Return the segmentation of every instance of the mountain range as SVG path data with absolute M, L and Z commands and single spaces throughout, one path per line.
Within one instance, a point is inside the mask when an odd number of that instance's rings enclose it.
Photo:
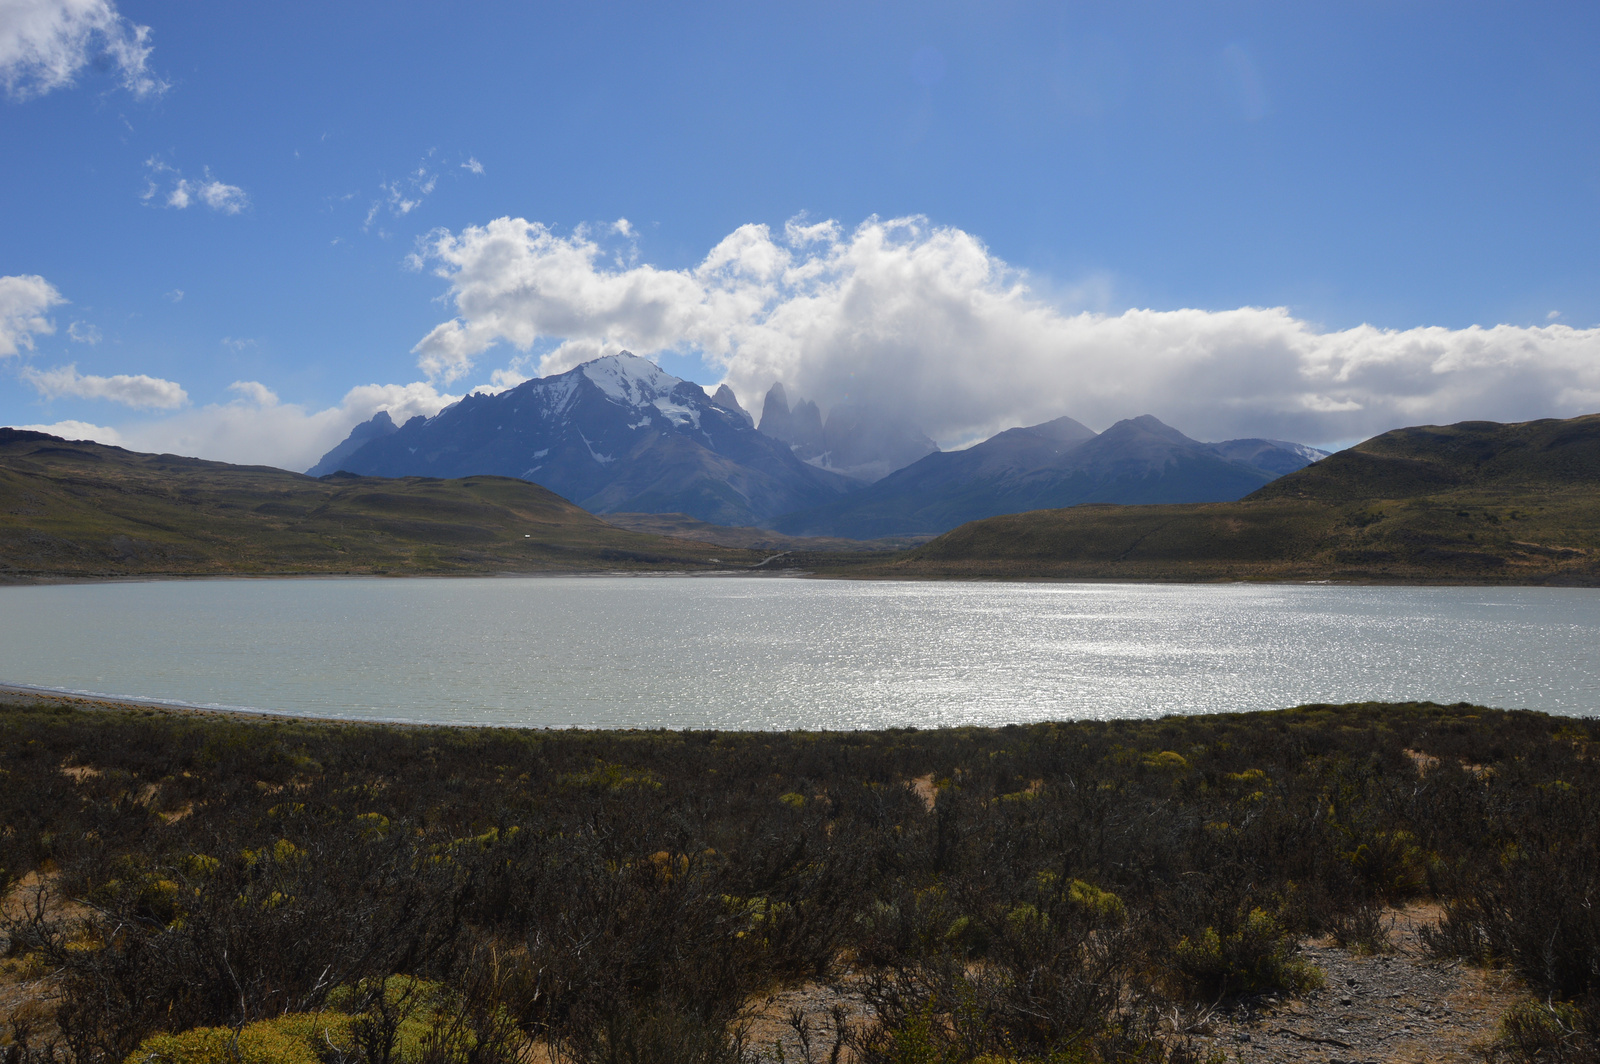
M 1157 580 L 1316 580 L 1566 584 L 1600 587 L 1600 414 L 1508 424 L 1473 422 L 1392 430 L 1277 479 L 1239 501 L 1141 506 L 1079 506 L 990 517 L 961 526 L 912 551 L 857 570 L 857 575 L 896 577 L 1031 577 Z
M 770 538 L 757 529 L 709 531 L 731 542 L 705 543 L 684 518 L 615 515 L 640 527 L 632 532 L 597 518 L 543 487 L 515 477 L 365 478 L 342 472 L 315 478 L 280 470 L 145 453 L 0 427 L 0 582 L 121 575 L 349 573 L 494 573 L 530 571 L 796 569 L 862 577 L 1191 580 L 1324 580 L 1526 584 L 1555 583 L 1600 586 L 1600 414 L 1577 418 L 1504 425 L 1478 422 L 1395 430 L 1279 478 L 1239 502 L 1076 506 L 997 516 L 967 523 L 912 551 L 859 551 L 850 543 Z M 1073 425 L 1057 423 L 1055 433 L 1071 436 Z
M 1148 415 L 1123 421 L 1099 435 L 1070 418 L 1005 431 L 965 451 L 943 452 L 916 427 L 881 410 L 843 403 L 824 417 L 816 403 L 802 399 L 791 405 L 781 382 L 766 394 L 759 427 L 725 384 L 708 397 L 704 388 L 661 370 L 654 362 L 623 352 L 492 395 L 473 394 L 429 418 L 417 417 L 398 427 L 384 411 L 359 426 L 308 472 L 317 477 L 338 471 L 384 477 L 503 475 L 537 482 L 594 513 L 680 514 L 713 525 L 765 527 L 792 535 L 870 539 L 938 534 L 980 517 L 1089 502 L 1134 503 L 1225 501 L 1240 498 L 1275 478 L 1319 459 L 1325 453 L 1299 444 L 1255 438 L 1202 444 Z
M 1260 439 L 1241 439 L 1212 444 L 1198 442 L 1149 415 L 1118 422 L 1099 435 L 1068 416 L 1030 427 L 1010 429 L 966 450 L 932 453 L 863 489 L 824 506 L 779 517 L 771 526 L 787 534 L 840 536 L 858 539 L 942 533 L 972 520 L 1004 514 L 1093 503 L 1164 503 L 1230 501 L 1247 495 L 1276 478 L 1325 457 L 1327 453 L 1300 444 Z
M 308 472 L 320 476 L 340 470 L 364 476 L 452 478 L 486 474 L 510 476 L 537 482 L 591 512 L 681 512 L 707 522 L 726 525 L 757 525 L 779 514 L 823 504 L 857 487 L 858 481 L 802 461 L 787 444 L 757 431 L 728 388 L 709 398 L 704 389 L 661 370 L 655 363 L 625 352 L 591 361 L 564 373 L 530 380 L 502 393 L 470 395 L 431 417 L 416 417 L 396 428 L 385 413 L 360 426 Z

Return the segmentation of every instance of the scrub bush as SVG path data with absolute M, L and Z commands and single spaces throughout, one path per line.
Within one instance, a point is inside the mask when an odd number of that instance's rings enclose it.
M 395 1062 L 513 1059 L 536 1041 L 568 1062 L 735 1061 L 743 1050 L 741 1020 L 752 997 L 800 981 L 858 972 L 878 1017 L 848 1034 L 863 1061 L 1178 1061 L 1189 1049 L 1154 1023 L 1157 1011 L 1232 995 L 1303 991 L 1316 977 L 1293 953 L 1299 936 L 1326 931 L 1364 942 L 1382 903 L 1432 890 L 1447 906 L 1434 949 L 1514 965 L 1560 1008 L 1584 1009 L 1594 986 L 1600 728 L 1593 723 L 1454 705 L 1311 706 L 1276 713 L 865 733 L 559 732 L 370 726 L 20 707 L 0 711 L 0 880 L 13 883 L 1 928 L 9 957 L 52 976 L 48 1017 L 16 1015 L 0 1062 L 120 1063 L 143 1046 L 215 1046 L 216 1033 L 296 1030 L 288 1017 L 348 1015 L 349 1045 L 325 1038 L 321 1052 Z M 937 781 L 932 809 L 911 781 Z

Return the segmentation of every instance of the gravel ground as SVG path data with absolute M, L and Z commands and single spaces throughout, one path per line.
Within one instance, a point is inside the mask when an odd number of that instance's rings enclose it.
M 1380 954 L 1360 955 L 1335 947 L 1329 939 L 1305 942 L 1302 956 L 1325 973 L 1326 986 L 1299 999 L 1262 999 L 1188 1018 L 1185 1024 L 1201 1052 L 1220 1050 L 1229 1064 L 1465 1064 L 1482 1060 L 1481 1048 L 1494 1038 L 1503 1012 L 1520 996 L 1516 983 L 1507 975 L 1429 959 L 1422 949 L 1417 928 L 1438 922 L 1438 907 L 1421 905 L 1390 912 L 1392 949 Z M 833 1007 L 844 1007 L 850 1023 L 863 1022 L 869 1015 L 853 976 L 834 984 L 810 983 L 776 992 L 752 1003 L 746 1045 L 756 1061 L 824 1064 L 834 1043 Z M 790 1019 L 797 1009 L 805 1017 L 812 1047 L 808 1058 Z
M 836 1025 L 832 1011 L 837 1007 L 844 1010 L 847 1024 L 853 1025 L 866 1021 L 872 1014 L 858 989 L 859 976 L 848 974 L 833 983 L 809 983 L 775 992 L 753 1003 L 746 1039 L 747 1052 L 757 1061 L 774 1062 L 781 1060 L 789 1064 L 822 1064 L 829 1061 L 835 1042 Z M 797 1011 L 803 1017 L 810 1040 L 809 1057 L 791 1020 Z M 852 1056 L 846 1051 L 839 1056 L 841 1064 L 850 1060 Z
M 1201 1028 L 1200 1043 L 1222 1049 L 1229 1060 L 1245 1064 L 1289 1062 L 1440 1064 L 1481 1060 L 1479 1048 L 1493 1039 L 1504 1010 L 1518 998 L 1517 985 L 1506 975 L 1428 959 L 1421 947 L 1416 929 L 1439 918 L 1435 906 L 1418 906 L 1393 913 L 1392 951 L 1363 957 L 1335 947 L 1329 940 L 1306 943 L 1302 956 L 1326 973 L 1326 986 L 1300 999 L 1258 1001 L 1229 1012 L 1217 1012 Z

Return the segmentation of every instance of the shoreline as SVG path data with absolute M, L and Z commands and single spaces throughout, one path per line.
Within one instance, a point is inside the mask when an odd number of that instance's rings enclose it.
M 759 570 L 743 569 L 622 570 L 587 569 L 583 570 L 560 570 L 408 573 L 404 572 L 168 573 L 87 575 L 59 574 L 0 575 L 0 588 L 15 587 L 165 582 L 301 580 L 500 579 L 578 577 L 721 577 L 744 576 L 767 577 L 799 577 L 816 575 L 805 571 L 770 569 Z
M 437 727 L 441 725 L 398 721 L 356 721 L 341 717 L 288 713 L 281 711 L 252 709 L 244 707 L 217 707 L 157 699 L 94 694 L 23 684 L 0 682 L 0 709 L 45 703 L 78 709 L 101 711 L 152 711 L 175 715 L 273 721 L 356 724 L 369 723 L 403 727 Z
M 781 578 L 898 583 L 1095 584 L 1164 586 L 1169 585 L 1240 585 L 1269 586 L 1543 588 L 1566 590 L 1600 590 L 1600 579 L 1482 580 L 1453 577 L 1430 579 L 1390 579 L 1372 576 L 1197 576 L 1171 578 L 1020 573 L 1013 575 L 985 574 L 926 574 L 832 571 L 823 569 L 742 568 L 738 569 L 633 570 L 602 569 L 462 572 L 402 572 L 160 573 L 85 575 L 65 574 L 0 574 L 0 588 L 172 582 L 306 580 L 467 580 L 625 577 L 632 578 Z

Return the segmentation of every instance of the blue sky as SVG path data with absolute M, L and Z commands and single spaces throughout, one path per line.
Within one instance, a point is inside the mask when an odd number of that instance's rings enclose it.
M 42 279 L 0 288 L 0 423 L 63 426 L 130 446 L 303 466 L 375 408 L 427 413 L 473 386 L 497 387 L 627 345 L 706 385 L 725 378 L 751 403 L 776 378 L 821 401 L 899 404 L 947 446 L 1011 425 L 1069 413 L 1093 425 L 1150 411 L 1197 436 L 1276 434 L 1327 444 L 1426 419 L 1558 417 L 1600 408 L 1600 9 L 1591 4 L 696 4 L 191 4 L 98 0 L 0 0 L 1 278 Z

